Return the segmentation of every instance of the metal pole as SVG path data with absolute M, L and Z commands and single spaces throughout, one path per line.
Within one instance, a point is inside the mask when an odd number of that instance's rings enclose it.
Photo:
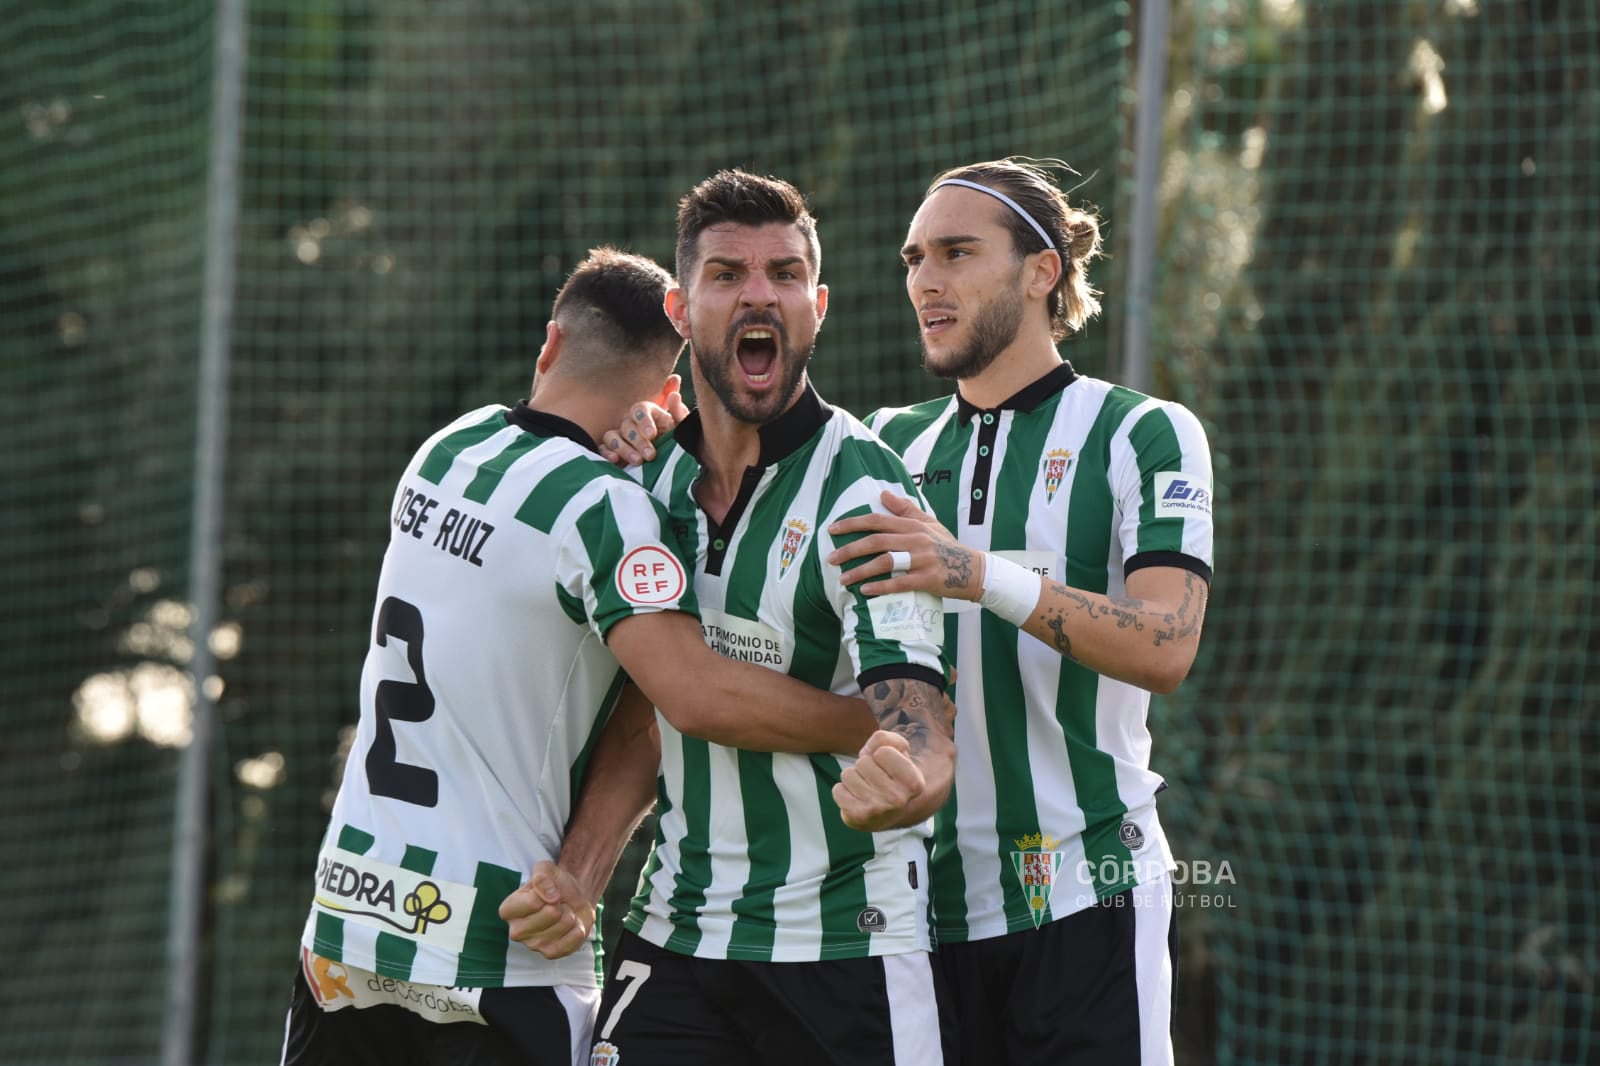
M 1124 319 L 1123 385 L 1145 393 L 1151 389 L 1150 353 L 1148 349 L 1149 323 L 1152 314 L 1156 224 L 1159 212 L 1158 196 L 1169 27 L 1168 0 L 1141 0 L 1137 64 L 1137 104 L 1134 139 L 1135 165 L 1131 215 L 1127 297 Z
M 163 1066 L 193 1066 L 198 1017 L 201 942 L 207 893 L 205 860 L 209 835 L 208 800 L 215 704 L 205 685 L 215 666 L 209 640 L 219 614 L 222 489 L 227 433 L 229 347 L 233 314 L 245 49 L 246 0 L 218 0 L 212 93 L 211 154 L 208 179 L 195 457 L 195 493 L 192 513 L 189 570 L 193 656 L 190 666 L 193 714 L 192 739 L 182 756 L 176 802 L 167 951 L 168 990 L 162 1052 Z

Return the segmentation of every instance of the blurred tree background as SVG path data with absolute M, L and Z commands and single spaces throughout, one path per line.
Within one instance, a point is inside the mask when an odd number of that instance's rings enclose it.
M 1126 305 L 1137 4 L 955 0 L 937 7 L 845 0 L 826 12 L 705 0 L 564 4 L 502 0 L 253 0 L 249 5 L 225 476 L 221 624 L 209 636 L 220 687 L 205 921 L 204 1062 L 269 1061 L 275 1056 L 315 850 L 351 724 L 392 482 L 420 437 L 468 406 L 525 395 L 551 296 L 588 246 L 615 242 L 671 263 L 675 199 L 717 166 L 740 165 L 794 180 L 819 214 L 832 304 L 813 372 L 825 397 L 859 412 L 942 392 L 920 369 L 896 251 L 926 182 L 944 166 L 1014 153 L 1065 158 L 1083 174 L 1073 198 L 1102 212 L 1112 255 L 1096 268 L 1108 313 L 1062 351 L 1089 374 L 1117 378 L 1126 313 L 1149 314 L 1156 392 L 1191 405 L 1210 430 L 1219 472 L 1218 568 L 1208 635 L 1191 681 L 1151 709 L 1165 822 L 1181 857 L 1230 865 L 1232 884 L 1184 886 L 1178 1036 L 1181 1063 L 1582 1063 L 1598 1057 L 1600 734 L 1595 607 L 1600 376 L 1600 15 L 1591 0 L 1173 0 L 1159 210 L 1157 294 L 1148 310 Z M 25 1020 L 0 1039 L 5 1062 L 152 1062 L 161 1043 L 175 780 L 190 726 L 184 669 L 192 657 L 189 559 L 216 13 L 200 0 L 0 0 L 0 422 L 10 506 L 0 536 L 1 849 L 15 860 L 0 998 Z

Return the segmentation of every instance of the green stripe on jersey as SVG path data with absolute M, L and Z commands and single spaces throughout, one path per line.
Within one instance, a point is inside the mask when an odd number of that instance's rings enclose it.
M 482 421 L 463 428 L 440 439 L 419 468 L 418 473 L 422 478 L 436 485 L 440 484 L 459 454 L 467 449 L 488 439 L 508 425 L 503 411 L 496 410 Z
M 516 512 L 515 516 L 517 520 L 545 534 L 550 533 L 557 519 L 569 501 L 575 497 L 581 489 L 598 476 L 607 476 L 606 471 L 598 469 L 596 465 L 599 460 L 586 457 L 576 457 L 560 465 L 540 479 L 538 483 Z
M 324 957 L 342 961 L 345 920 L 329 914 L 319 909 L 316 913 L 315 938 L 315 950 Z M 376 839 L 374 835 L 349 825 L 340 827 L 337 844 L 340 849 L 357 854 L 365 854 L 373 845 Z
M 463 492 L 463 498 L 482 504 L 486 503 L 511 466 L 516 460 L 534 449 L 543 439 L 528 433 L 518 435 L 506 448 L 480 465 L 476 474 Z
M 474 883 L 477 890 L 468 923 L 463 948 L 459 957 L 455 984 L 479 987 L 501 987 L 504 983 L 506 968 L 506 954 L 510 942 L 508 924 L 498 916 L 498 908 L 501 901 L 520 886 L 523 877 L 518 872 L 498 865 L 480 861 L 477 865 Z
M 409 979 L 417 950 L 415 942 L 393 934 L 378 932 L 376 942 L 374 971 L 382 975 L 402 979 Z M 438 852 L 409 844 L 399 864 L 403 869 L 420 874 L 431 874 Z
M 822 906 L 820 959 L 844 958 L 871 954 L 870 935 L 861 932 L 856 922 L 867 902 L 865 867 L 875 854 L 873 835 L 854 830 L 845 825 L 831 791 L 842 772 L 839 761 L 830 755 L 818 753 L 809 757 L 816 779 L 818 800 L 831 871 L 852 871 L 853 876 L 832 879 L 823 884 L 820 901 Z
M 1056 700 L 1057 717 L 1065 736 L 1077 803 L 1086 819 L 1083 842 L 1097 898 L 1104 899 L 1128 886 L 1121 880 L 1109 883 L 1100 879 L 1101 869 L 1126 870 L 1131 853 L 1120 843 L 1116 831 L 1126 810 L 1118 792 L 1113 757 L 1097 748 L 1097 708 L 1100 674 L 1063 656 Z M 1109 476 L 1111 440 L 1125 416 L 1145 398 L 1129 390 L 1114 387 L 1106 398 L 1084 443 L 1072 488 L 1067 533 L 1067 585 L 1104 596 L 1109 586 L 1106 562 L 1117 543 Z M 1114 860 L 1114 867 L 1102 867 L 1105 859 Z
M 744 814 L 746 837 L 750 845 L 748 853 L 749 874 L 740 896 L 732 905 L 734 920 L 727 952 L 730 958 L 770 958 L 773 949 L 775 929 L 774 895 L 784 882 L 792 859 L 786 802 L 775 781 L 772 754 L 738 750 L 737 755 L 740 798 Z
M 1137 550 L 1182 552 L 1184 547 L 1184 519 L 1180 517 L 1155 518 L 1154 474 L 1161 470 L 1180 470 L 1183 453 L 1181 444 L 1168 412 L 1157 407 L 1141 417 L 1131 430 L 1129 440 L 1137 460 L 1142 485 Z
M 683 813 L 686 834 L 678 844 L 679 870 L 669 902 L 675 927 L 665 947 L 683 954 L 693 954 L 701 939 L 701 932 L 694 918 L 705 905 L 705 893 L 694 885 L 711 885 L 711 861 L 707 834 L 710 821 L 710 771 L 708 742 L 696 738 L 680 737 L 684 790 L 679 808 Z M 662 847 L 662 836 L 658 827 L 655 847 Z
M 1021 676 L 1019 642 L 1034 639 L 987 610 L 979 614 L 984 716 L 991 764 L 995 780 L 995 816 L 997 826 L 1038 826 L 1040 821 L 1033 772 L 1034 752 L 1029 748 L 1027 703 Z M 1021 550 L 1027 547 L 1027 523 L 1031 495 L 1038 478 L 1037 457 L 1042 453 L 1060 398 L 1059 393 L 1032 414 L 1013 413 L 1005 439 L 1004 458 L 993 476 L 989 520 L 991 550 Z M 1029 901 L 1012 869 L 1011 853 L 1017 846 L 1007 833 L 997 838 L 999 885 L 1007 915 L 1029 914 Z M 947 925 L 946 914 L 940 912 L 940 925 Z

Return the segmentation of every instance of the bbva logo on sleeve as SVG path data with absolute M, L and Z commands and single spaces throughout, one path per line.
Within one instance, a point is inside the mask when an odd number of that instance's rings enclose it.
M 1154 476 L 1155 503 L 1153 512 L 1156 518 L 1170 517 L 1185 518 L 1212 515 L 1212 494 L 1209 479 L 1202 476 L 1176 471 L 1163 471 Z
M 624 599 L 633 604 L 644 606 L 657 606 L 676 602 L 683 595 L 686 588 L 686 578 L 683 566 L 672 553 L 657 545 L 646 545 L 630 551 L 618 566 L 615 577 L 617 589 Z

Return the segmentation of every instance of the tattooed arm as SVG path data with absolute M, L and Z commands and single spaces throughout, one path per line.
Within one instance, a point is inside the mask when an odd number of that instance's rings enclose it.
M 955 709 L 938 686 L 923 680 L 897 678 L 870 683 L 863 694 L 880 727 L 865 743 L 854 766 L 846 767 L 832 793 L 846 824 L 866 832 L 918 824 L 935 813 L 947 799 L 954 771 L 955 749 L 952 737 Z
M 1147 567 L 1128 576 L 1126 596 L 1113 597 L 1085 592 L 1052 580 L 1044 580 L 1038 604 L 1021 629 L 1067 656 L 1098 672 L 1158 693 L 1173 692 L 1190 672 L 1198 647 L 1209 591 L 1208 582 L 1192 572 L 1178 567 Z
M 1210 586 L 1203 578 L 1181 567 L 1147 567 L 1128 576 L 1125 595 L 1113 598 L 1043 579 L 1037 604 L 1020 628 L 1059 652 L 1095 671 L 1157 693 L 1173 692 L 1189 673 L 1197 651 Z M 837 565 L 857 557 L 877 556 L 843 574 L 846 585 L 864 581 L 862 592 L 872 595 L 918 589 L 953 599 L 982 600 L 987 554 L 958 542 L 948 530 L 905 498 L 885 493 L 884 501 L 892 515 L 872 514 L 845 519 L 829 528 L 834 534 L 869 533 L 833 552 L 829 560 Z M 910 570 L 895 573 L 888 552 L 904 551 L 910 559 Z

